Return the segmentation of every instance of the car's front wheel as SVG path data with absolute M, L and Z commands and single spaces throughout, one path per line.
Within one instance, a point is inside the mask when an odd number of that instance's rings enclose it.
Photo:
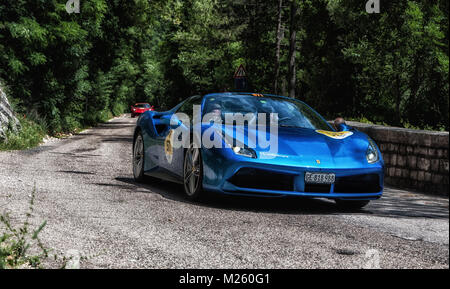
M 342 200 L 337 200 L 339 199 L 335 200 L 337 206 L 342 209 L 349 210 L 357 210 L 362 208 L 369 204 L 370 201 L 366 200 L 362 201 L 358 201 Z
M 143 182 L 145 177 L 144 172 L 144 145 L 143 138 L 141 133 L 138 133 L 138 134 L 134 142 L 133 151 L 133 171 L 134 179 L 139 182 Z
M 199 198 L 202 194 L 203 190 L 202 186 L 203 168 L 202 162 L 201 153 L 199 148 L 195 148 L 192 143 L 189 148 L 186 150 L 184 159 L 183 172 L 184 172 L 183 177 L 184 189 L 186 194 L 190 199 L 194 200 Z

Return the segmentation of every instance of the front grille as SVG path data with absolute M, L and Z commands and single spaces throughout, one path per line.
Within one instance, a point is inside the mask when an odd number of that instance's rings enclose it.
M 380 179 L 378 174 L 365 174 L 363 175 L 357 175 L 353 176 L 341 177 L 337 178 L 335 183 L 334 192 L 339 193 L 376 193 L 381 191 L 380 183 Z
M 254 168 L 241 168 L 236 174 L 231 177 L 228 181 L 237 187 L 255 189 L 269 190 L 286 191 L 294 191 L 294 176 Z
M 305 192 L 310 193 L 330 193 L 331 187 L 331 185 L 329 184 L 305 184 Z

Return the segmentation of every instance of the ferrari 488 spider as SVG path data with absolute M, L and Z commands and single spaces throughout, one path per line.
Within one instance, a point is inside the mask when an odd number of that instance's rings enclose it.
M 342 123 L 335 126 L 331 125 L 313 109 L 303 102 L 287 97 L 247 93 L 216 93 L 190 97 L 170 110 L 164 112 L 148 111 L 139 116 L 134 133 L 133 150 L 133 171 L 135 179 L 139 181 L 157 178 L 177 182 L 183 185 L 188 198 L 196 199 L 206 192 L 252 196 L 285 196 L 292 195 L 306 197 L 334 199 L 337 204 L 350 208 L 359 208 L 364 206 L 371 200 L 380 198 L 383 191 L 384 163 L 379 149 L 373 140 L 365 134 Z

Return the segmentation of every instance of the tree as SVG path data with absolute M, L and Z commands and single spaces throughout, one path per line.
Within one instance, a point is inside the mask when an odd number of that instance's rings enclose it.
M 276 40 L 275 66 L 274 71 L 275 69 L 274 89 L 274 93 L 277 94 L 278 92 L 278 80 L 280 72 L 280 56 L 281 42 L 284 37 L 284 29 L 282 21 L 283 7 L 283 0 L 279 0 L 278 3 L 278 14 Z
M 289 72 L 288 76 L 289 86 L 289 97 L 295 97 L 296 73 L 296 42 L 297 28 L 298 8 L 298 4 L 296 0 L 292 0 L 290 6 L 290 29 L 289 52 Z

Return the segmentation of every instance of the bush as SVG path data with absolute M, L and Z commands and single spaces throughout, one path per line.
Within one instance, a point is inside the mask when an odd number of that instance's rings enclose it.
M 112 111 L 112 114 L 115 116 L 122 115 L 120 114 L 124 113 L 127 108 L 127 106 L 123 103 L 115 102 L 117 103 L 114 103 Z
M 25 116 L 17 116 L 21 124 L 21 129 L 18 133 L 14 133 L 11 129 L 6 132 L 6 140 L 0 144 L 0 150 L 21 150 L 31 148 L 36 146 L 40 144 L 45 136 L 47 132 L 46 125 L 45 121 L 38 118 L 37 119 L 37 115 L 32 115 L 31 120 Z

